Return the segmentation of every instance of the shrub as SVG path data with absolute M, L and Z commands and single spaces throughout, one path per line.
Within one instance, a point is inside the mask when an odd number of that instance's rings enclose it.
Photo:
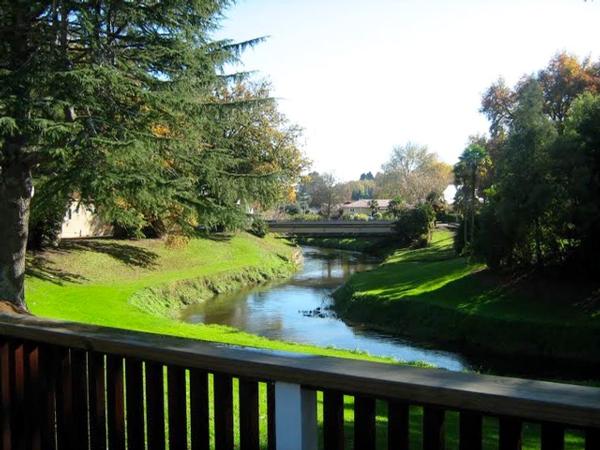
M 288 215 L 294 216 L 300 214 L 301 211 L 298 205 L 294 204 L 287 204 L 289 205 L 285 205 L 284 209 L 285 213 L 290 214 Z
M 304 213 L 306 214 L 301 214 L 294 216 L 292 220 L 297 221 L 318 221 L 323 220 L 323 217 L 318 214 L 312 213 Z
M 261 238 L 265 237 L 269 230 L 268 224 L 263 219 L 258 217 L 254 217 L 249 232 L 254 235 Z
M 175 249 L 181 249 L 185 248 L 188 244 L 191 239 L 187 236 L 179 234 L 169 234 L 165 240 L 165 244 L 168 248 Z
M 424 204 L 414 208 L 406 209 L 400 213 L 395 224 L 395 229 L 399 236 L 401 241 L 405 244 L 410 244 L 418 246 L 425 246 L 430 242 L 432 233 L 434 227 L 435 213 L 430 204 Z
M 367 214 L 360 213 L 358 214 L 353 214 L 349 216 L 349 220 L 360 221 L 368 221 L 370 220 L 370 216 Z

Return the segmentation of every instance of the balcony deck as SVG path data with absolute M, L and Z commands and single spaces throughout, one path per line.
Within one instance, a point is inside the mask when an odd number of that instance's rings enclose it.
M 268 394 L 267 424 L 269 449 L 316 449 L 318 431 L 316 392 L 323 392 L 323 423 L 321 431 L 325 449 L 342 449 L 344 444 L 343 395 L 354 396 L 354 446 L 359 450 L 381 448 L 375 437 L 375 400 L 388 402 L 388 449 L 409 449 L 408 409 L 412 406 L 423 407 L 423 449 L 444 449 L 446 412 L 454 410 L 460 414 L 460 449 L 482 449 L 482 418 L 486 416 L 499 418 L 499 446 L 500 450 L 520 448 L 523 422 L 541 423 L 541 449 L 563 449 L 565 428 L 581 430 L 586 436 L 585 450 L 600 450 L 600 389 L 590 387 L 315 356 L 288 356 L 230 347 L 188 339 L 27 317 L 2 315 L 0 319 L 0 384 L 2 448 L 81 449 L 180 449 L 206 449 L 211 447 L 211 427 L 216 450 L 233 449 L 236 435 L 241 449 L 259 449 L 259 383 L 266 383 Z M 234 395 L 239 399 L 239 418 L 234 420 Z M 214 397 L 214 413 L 210 412 L 211 393 Z M 169 427 L 165 433 L 165 416 Z

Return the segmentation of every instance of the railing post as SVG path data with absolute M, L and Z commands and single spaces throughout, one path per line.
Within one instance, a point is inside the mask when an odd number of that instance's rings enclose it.
M 318 446 L 317 431 L 316 400 L 316 391 L 304 389 L 299 385 L 281 382 L 275 382 L 275 404 L 276 450 L 316 450 Z

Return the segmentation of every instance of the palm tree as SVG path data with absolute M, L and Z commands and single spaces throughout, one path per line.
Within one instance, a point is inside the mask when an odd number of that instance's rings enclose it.
M 484 178 L 490 166 L 491 162 L 489 155 L 486 149 L 478 144 L 470 144 L 463 152 L 459 158 L 459 162 L 454 167 L 455 182 L 459 188 L 463 201 L 464 241 L 465 245 L 473 242 L 474 236 L 474 226 L 476 205 L 478 201 L 478 192 L 481 187 L 481 182 Z

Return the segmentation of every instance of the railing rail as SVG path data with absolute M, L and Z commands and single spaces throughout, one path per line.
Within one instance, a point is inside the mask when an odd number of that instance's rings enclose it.
M 387 403 L 387 448 L 408 449 L 410 407 L 422 407 L 422 442 L 424 450 L 444 448 L 444 427 L 448 410 L 460 413 L 459 442 L 461 449 L 480 449 L 482 445 L 482 421 L 484 417 L 499 418 L 499 448 L 520 449 L 523 422 L 541 423 L 540 443 L 543 449 L 564 448 L 564 429 L 580 429 L 587 450 L 600 449 L 600 392 L 598 388 L 315 356 L 269 353 L 168 336 L 18 316 L 0 316 L 0 388 L 2 448 L 57 448 L 163 449 L 204 448 L 233 449 L 235 440 L 242 449 L 257 449 L 262 445 L 272 449 L 314 449 L 317 441 L 317 391 L 323 393 L 323 418 L 322 437 L 325 449 L 344 448 L 344 394 L 354 397 L 354 449 L 376 449 L 376 406 L 378 401 Z M 259 405 L 262 382 L 267 390 L 267 442 L 261 443 Z
M 267 221 L 270 231 L 283 234 L 314 236 L 343 236 L 347 235 L 358 236 L 387 236 L 395 234 L 394 227 L 394 222 L 388 221 L 359 221 L 337 220 L 332 220 L 328 221 Z
M 396 221 L 384 220 L 374 220 L 362 221 L 338 219 L 334 219 L 330 220 L 317 220 L 313 221 L 287 220 L 271 220 L 267 221 L 267 225 L 275 227 L 280 226 L 297 226 L 301 227 L 320 226 L 330 226 L 343 225 L 359 227 L 364 227 L 393 226 Z

